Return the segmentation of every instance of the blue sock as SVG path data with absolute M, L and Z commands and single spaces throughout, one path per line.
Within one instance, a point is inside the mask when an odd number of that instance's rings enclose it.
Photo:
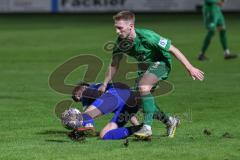
M 88 124 L 90 124 L 94 125 L 94 119 L 89 115 L 85 113 L 83 114 L 82 115 L 83 121 L 82 124 L 83 128 L 84 127 Z
M 123 127 L 124 128 L 119 128 L 108 131 L 103 137 L 102 139 L 105 140 L 114 140 L 123 139 L 129 136 L 130 134 L 129 130 L 127 128 Z

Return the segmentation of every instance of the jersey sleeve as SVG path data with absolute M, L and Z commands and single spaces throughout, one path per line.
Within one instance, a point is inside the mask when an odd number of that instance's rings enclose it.
M 81 100 L 82 104 L 83 107 L 90 106 L 97 97 L 98 96 L 94 97 L 96 95 L 91 95 L 93 96 L 83 96 Z M 102 84 L 98 83 L 93 83 L 89 85 L 89 88 L 93 90 L 97 90 L 100 86 Z
M 148 41 L 151 46 L 158 50 L 161 50 L 168 51 L 171 45 L 171 40 L 168 39 L 161 36 L 154 32 L 150 35 L 152 36 L 149 36 Z
M 168 39 L 163 37 L 159 36 L 159 39 L 156 43 L 155 41 L 156 44 L 154 45 L 158 45 L 156 46 L 166 51 L 168 51 L 171 45 L 171 40 Z

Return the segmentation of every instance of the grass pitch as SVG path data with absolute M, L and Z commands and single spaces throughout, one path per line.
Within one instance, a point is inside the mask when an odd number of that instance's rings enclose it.
M 103 67 L 97 78 L 98 83 L 102 80 L 111 55 L 103 50 L 104 43 L 115 40 L 115 37 L 111 15 L 0 15 L 0 67 L 1 71 L 0 82 L 0 159 L 7 160 L 21 159 L 28 160 L 36 159 L 48 160 L 52 159 L 73 160 L 77 159 L 86 160 L 102 159 L 106 160 L 141 159 L 209 160 L 240 160 L 240 120 L 239 116 L 240 108 L 240 102 L 239 98 L 240 92 L 240 59 L 225 62 L 217 33 L 207 53 L 210 60 L 205 62 L 196 61 L 196 57 L 199 52 L 205 32 L 200 15 L 181 15 L 151 14 L 149 15 L 137 15 L 137 27 L 153 29 L 163 36 L 170 38 L 175 46 L 182 50 L 193 64 L 205 71 L 205 82 L 192 81 L 180 63 L 174 60 L 173 69 L 168 80 L 174 85 L 174 91 L 170 94 L 156 98 L 158 103 L 164 111 L 177 115 L 181 118 L 182 122 L 176 133 L 176 137 L 172 139 L 164 137 L 165 129 L 161 123 L 155 121 L 153 127 L 153 137 L 151 141 L 135 141 L 131 137 L 127 148 L 124 140 L 112 141 L 102 141 L 95 137 L 87 139 L 81 142 L 73 142 L 66 135 L 67 131 L 63 128 L 54 112 L 56 104 L 62 100 L 69 99 L 69 95 L 59 93 L 49 88 L 48 79 L 51 74 L 57 67 L 73 57 L 83 54 L 92 54 L 98 56 L 104 63 Z M 240 29 L 239 13 L 234 15 L 226 15 L 228 30 L 229 47 L 233 52 L 240 53 Z M 64 83 L 74 84 L 83 78 L 85 68 L 78 68 L 69 75 Z M 98 131 L 106 124 L 110 117 L 105 117 L 95 121 Z

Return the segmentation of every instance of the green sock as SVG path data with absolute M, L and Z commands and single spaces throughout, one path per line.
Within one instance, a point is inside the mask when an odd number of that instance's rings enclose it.
M 155 110 L 153 118 L 158 120 L 164 123 L 164 124 L 168 124 L 167 123 L 169 119 L 169 115 L 160 110 L 159 105 L 158 107 L 155 103 L 156 109 L 157 110 Z
M 222 30 L 221 30 L 219 34 L 220 34 L 220 39 L 222 46 L 225 52 L 228 48 L 227 45 L 227 41 L 226 30 L 224 29 Z
M 149 95 L 142 96 L 142 100 L 143 104 L 142 102 L 144 113 L 144 124 L 149 125 L 151 126 L 153 121 L 153 115 L 156 109 L 155 105 L 154 98 L 151 94 L 147 94 Z
M 202 52 L 203 55 L 206 51 L 210 43 L 212 38 L 214 35 L 214 31 L 211 30 L 210 32 L 209 30 L 204 40 L 201 52 Z

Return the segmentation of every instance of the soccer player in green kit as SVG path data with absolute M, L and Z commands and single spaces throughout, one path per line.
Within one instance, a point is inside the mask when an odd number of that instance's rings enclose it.
M 152 136 L 152 131 L 151 127 L 153 120 L 153 115 L 160 112 L 157 108 L 155 104 L 154 98 L 151 94 L 151 90 L 159 81 L 167 79 L 171 68 L 172 61 L 171 54 L 175 56 L 185 67 L 194 80 L 204 80 L 203 72 L 191 65 L 189 61 L 186 58 L 177 48 L 172 45 L 170 40 L 162 37 L 156 33 L 150 30 L 144 29 L 139 29 L 135 28 L 135 16 L 133 12 L 127 11 L 122 11 L 113 16 L 114 24 L 118 38 L 116 42 L 117 44 L 113 52 L 112 60 L 109 66 L 103 83 L 99 90 L 100 91 L 104 92 L 108 83 L 110 82 L 117 71 L 119 67 L 119 63 L 124 53 L 135 58 L 139 62 L 138 67 L 140 71 L 138 84 L 138 90 L 140 93 L 143 108 L 144 112 L 144 123 L 143 128 L 134 134 L 136 136 L 142 138 L 146 138 Z M 176 117 L 168 116 L 162 112 L 164 121 L 163 121 L 167 128 L 167 137 L 174 137 L 174 134 L 179 121 Z M 121 47 L 123 41 L 128 42 L 129 47 L 123 46 L 125 47 Z
M 225 24 L 224 17 L 221 10 L 221 6 L 223 5 L 224 1 L 225 0 L 204 0 L 203 11 L 204 22 L 206 27 L 208 31 L 205 37 L 201 51 L 198 57 L 198 60 L 204 61 L 202 60 L 207 60 L 207 58 L 205 55 L 207 49 L 210 43 L 216 29 L 217 28 L 219 32 L 220 39 L 222 47 L 224 51 L 224 59 L 232 59 L 237 57 L 237 55 L 232 54 L 231 55 L 227 45 L 226 29 Z

